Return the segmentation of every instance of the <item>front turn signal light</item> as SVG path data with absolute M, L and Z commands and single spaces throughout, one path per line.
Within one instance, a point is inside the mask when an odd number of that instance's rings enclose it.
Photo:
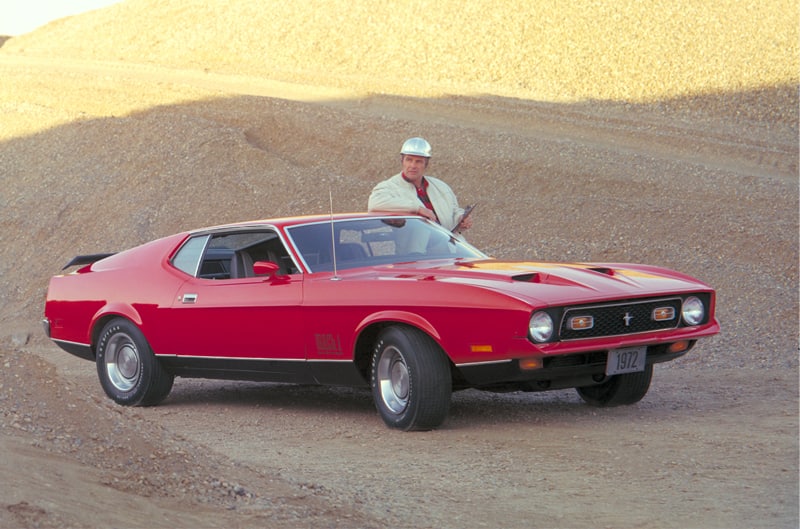
M 523 359 L 519 361 L 519 365 L 520 369 L 525 370 L 531 370 L 540 369 L 543 365 L 542 360 L 538 358 L 526 358 L 528 359 Z
M 670 353 L 677 353 L 685 351 L 689 348 L 690 342 L 685 340 L 670 344 L 667 350 Z

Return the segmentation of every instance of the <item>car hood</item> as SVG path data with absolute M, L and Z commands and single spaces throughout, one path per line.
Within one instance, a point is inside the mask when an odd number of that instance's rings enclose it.
M 565 263 L 488 260 L 433 261 L 397 264 L 372 270 L 384 279 L 422 280 L 455 283 L 494 290 L 534 304 L 573 304 L 598 300 L 623 299 L 677 294 L 692 291 L 712 291 L 711 287 L 687 275 L 661 267 L 626 263 Z

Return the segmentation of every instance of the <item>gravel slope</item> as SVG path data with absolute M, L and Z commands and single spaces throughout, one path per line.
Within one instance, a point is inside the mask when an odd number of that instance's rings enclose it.
M 493 511 L 474 514 L 473 521 L 502 520 L 507 527 L 529 527 L 534 504 L 548 527 L 598 520 L 608 526 L 797 526 L 798 200 L 798 12 L 794 2 L 771 2 L 767 8 L 743 2 L 618 2 L 582 4 L 509 2 L 504 12 L 485 2 L 340 2 L 270 3 L 132 0 L 7 40 L 0 49 L 0 275 L 0 337 L 3 341 L 0 416 L 4 452 L 1 526 L 82 527 L 128 519 L 133 526 L 171 525 L 174 512 L 228 526 L 318 527 L 461 526 L 468 509 L 449 488 L 452 482 L 479 495 L 490 475 Z M 380 428 L 367 400 L 357 393 L 293 390 L 287 395 L 269 386 L 229 387 L 179 381 L 173 401 L 153 410 L 122 410 L 102 398 L 90 365 L 67 356 L 43 340 L 38 323 L 47 279 L 75 254 L 118 250 L 186 228 L 277 215 L 326 212 L 331 188 L 336 211 L 363 210 L 374 182 L 396 172 L 398 146 L 410 135 L 424 135 L 434 146 L 431 173 L 450 182 L 463 202 L 481 201 L 469 240 L 497 256 L 523 259 L 649 262 L 682 270 L 717 287 L 722 333 L 660 371 L 651 396 L 640 406 L 595 417 L 560 394 L 546 398 L 458 395 L 453 420 L 440 432 L 402 439 Z M 54 479 L 84 479 L 105 511 L 93 519 L 79 494 Z M 653 492 L 639 497 L 648 517 L 613 498 L 612 489 Z M 426 483 L 414 498 L 379 479 L 391 474 L 403 483 Z M 534 453 L 548 475 L 519 472 L 512 458 L 528 462 Z M 430 466 L 408 464 L 392 447 L 430 456 Z M 381 466 L 353 473 L 371 446 Z M 248 439 L 268 438 L 274 452 L 230 436 L 232 428 Z M 569 454 L 580 452 L 604 462 L 598 467 L 576 464 Z M 121 510 L 119 493 L 135 495 L 137 506 Z M 564 490 L 584 501 L 561 505 Z M 619 446 L 636 447 L 623 461 Z M 538 494 L 536 503 L 515 490 Z

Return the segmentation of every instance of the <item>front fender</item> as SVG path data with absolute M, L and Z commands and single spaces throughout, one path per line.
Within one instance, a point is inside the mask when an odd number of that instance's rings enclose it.
M 408 311 L 388 310 L 371 314 L 362 320 L 359 324 L 356 330 L 356 335 L 360 335 L 364 329 L 376 323 L 387 322 L 392 322 L 403 323 L 417 328 L 424 332 L 433 338 L 437 343 L 441 343 L 441 338 L 439 333 L 429 321 L 417 314 Z

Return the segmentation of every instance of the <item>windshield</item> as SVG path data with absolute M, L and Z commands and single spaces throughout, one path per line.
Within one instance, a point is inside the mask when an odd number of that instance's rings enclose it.
M 483 253 L 439 226 L 417 217 L 385 217 L 334 221 L 332 231 L 330 221 L 289 227 L 288 234 L 308 269 L 313 272 L 333 270 L 333 256 L 335 251 L 337 269 L 341 270 L 358 267 L 437 259 L 486 258 Z M 336 243 L 334 248 L 331 243 L 332 234 Z

